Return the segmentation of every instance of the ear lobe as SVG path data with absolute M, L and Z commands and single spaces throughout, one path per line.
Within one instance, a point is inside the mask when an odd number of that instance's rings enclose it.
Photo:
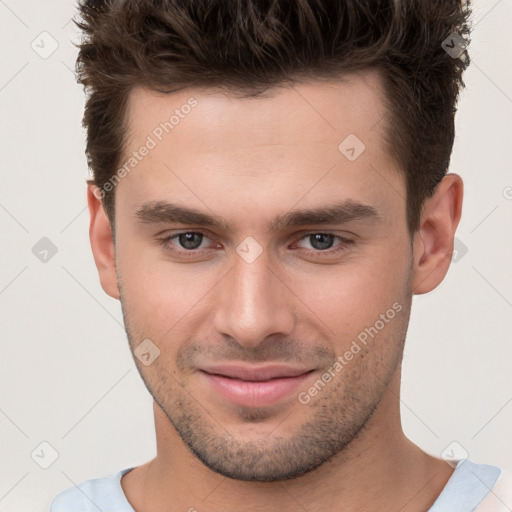
M 107 294 L 116 299 L 120 298 L 115 265 L 115 250 L 110 222 L 104 210 L 98 187 L 89 183 L 87 193 L 88 206 L 90 215 L 90 222 L 89 235 L 94 259 L 99 275 L 101 285 L 103 289 Z
M 422 211 L 419 230 L 414 234 L 413 247 L 414 265 L 413 294 L 419 294 L 426 293 L 434 289 L 442 282 L 450 266 L 453 250 L 455 232 L 461 217 L 463 193 L 463 183 L 460 176 L 450 173 L 445 176 L 438 185 L 433 196 L 425 200 Z

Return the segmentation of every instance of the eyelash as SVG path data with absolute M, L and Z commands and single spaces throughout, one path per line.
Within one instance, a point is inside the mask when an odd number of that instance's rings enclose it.
M 193 231 L 184 231 L 168 236 L 162 237 L 157 239 L 158 243 L 166 249 L 170 254 L 180 256 L 193 257 L 200 253 L 201 249 L 186 249 L 178 250 L 168 244 L 170 241 L 184 234 L 199 234 L 209 238 L 207 233 L 200 230 L 195 230 Z M 340 240 L 340 244 L 334 248 L 323 250 L 306 250 L 310 253 L 325 255 L 331 255 L 341 253 L 348 250 L 348 246 L 354 244 L 354 241 L 343 237 L 334 233 L 326 231 L 315 231 L 303 235 L 294 242 L 295 243 L 316 234 L 330 235 Z

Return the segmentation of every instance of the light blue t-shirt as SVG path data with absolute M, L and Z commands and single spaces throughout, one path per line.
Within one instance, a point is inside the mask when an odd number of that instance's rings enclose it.
M 428 512 L 472 512 L 492 491 L 501 474 L 501 470 L 497 467 L 483 464 L 477 464 L 465 459 L 458 461 L 455 470 L 442 491 Z M 87 480 L 58 494 L 51 503 L 50 512 L 113 512 L 135 512 L 125 496 L 121 484 L 121 477 L 134 468 L 126 468 L 109 477 Z

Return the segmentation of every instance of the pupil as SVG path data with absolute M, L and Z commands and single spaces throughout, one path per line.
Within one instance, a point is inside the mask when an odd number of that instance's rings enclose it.
M 317 249 L 327 249 L 331 247 L 333 239 L 333 235 L 320 233 L 318 234 L 312 235 L 314 242 L 312 245 Z M 325 238 L 329 239 L 326 243 Z M 320 242 L 319 244 L 317 243 Z
M 180 242 L 184 248 L 189 249 L 195 249 L 199 246 L 201 241 L 200 238 L 202 235 L 198 233 L 182 233 L 179 238 Z M 194 240 L 195 236 L 199 238 L 199 243 L 194 244 Z

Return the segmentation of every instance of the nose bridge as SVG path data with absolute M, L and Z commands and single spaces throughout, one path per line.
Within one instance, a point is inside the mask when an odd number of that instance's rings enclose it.
M 250 239 L 246 244 L 240 244 L 233 258 L 233 268 L 224 281 L 215 314 L 215 327 L 220 333 L 231 336 L 242 345 L 253 347 L 263 341 L 267 336 L 277 333 L 286 334 L 290 332 L 293 327 L 293 316 L 289 307 L 290 301 L 283 296 L 286 288 L 277 276 L 277 272 L 272 270 L 272 259 L 267 251 L 257 247 Z

